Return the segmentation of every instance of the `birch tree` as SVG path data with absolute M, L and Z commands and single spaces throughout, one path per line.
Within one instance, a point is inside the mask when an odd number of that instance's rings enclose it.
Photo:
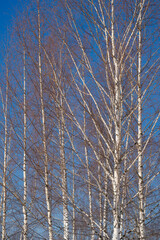
M 141 31 L 142 25 L 142 9 L 143 5 L 142 0 L 139 4 L 140 11 L 139 15 L 138 30 L 138 167 L 139 185 L 139 223 L 140 239 L 144 239 L 144 204 L 143 185 L 143 172 L 142 153 L 142 110 L 141 91 L 141 64 L 142 58 L 141 60 L 142 42 L 142 35 Z
M 64 130 L 65 124 L 64 113 L 63 98 L 60 94 L 59 105 L 59 111 L 60 109 L 59 118 L 59 132 L 60 150 L 61 166 L 62 184 L 62 192 L 63 210 L 63 217 L 64 235 L 64 239 L 67 240 L 69 239 L 69 228 L 68 203 L 67 192 L 68 194 L 67 185 L 67 175 L 65 159 L 64 138 Z
M 27 211 L 26 207 L 27 201 L 27 182 L 26 165 L 26 133 L 27 127 L 26 110 L 26 56 L 25 47 L 24 45 L 23 56 L 24 66 L 23 70 L 24 90 L 24 105 L 23 103 L 24 109 L 24 143 L 24 148 L 23 165 L 23 174 L 24 186 L 23 205 L 24 222 L 23 229 L 23 239 L 26 240 L 27 240 Z
M 123 238 L 128 234 L 134 232 L 134 228 L 122 237 L 120 227 L 124 213 L 123 212 L 127 205 L 124 195 L 123 200 L 126 204 L 123 203 L 123 208 L 119 208 L 122 203 L 121 192 L 122 181 L 121 174 L 125 175 L 132 171 L 138 161 L 139 188 L 135 195 L 139 194 L 140 208 L 139 218 L 140 236 L 144 234 L 144 206 L 143 197 L 142 156 L 142 152 L 146 148 L 151 136 L 149 136 L 142 151 L 142 114 L 141 110 L 142 106 L 141 99 L 141 76 L 141 30 L 138 30 L 139 42 L 138 53 L 136 52 L 137 25 L 140 26 L 142 19 L 141 12 L 143 7 L 143 21 L 148 8 L 147 2 L 144 8 L 144 2 L 140 4 L 135 2 L 133 6 L 132 16 L 125 21 L 119 24 L 120 14 L 116 15 L 115 6 L 117 12 L 117 6 L 114 0 L 109 2 L 110 12 L 102 1 L 92 2 L 82 3 L 81 10 L 84 17 L 86 33 L 87 37 L 85 38 L 80 29 L 76 19 L 75 13 L 78 8 L 74 9 L 69 3 L 67 4 L 69 24 L 73 33 L 73 41 L 77 42 L 77 47 L 84 60 L 78 63 L 85 66 L 86 71 L 89 75 L 88 80 L 88 85 L 84 82 L 80 68 L 77 62 L 76 54 L 71 50 L 69 42 L 66 41 L 66 46 L 75 67 L 79 79 L 84 84 L 88 95 L 93 103 L 92 108 L 89 102 L 85 102 L 86 108 L 91 117 L 95 129 L 104 141 L 105 146 L 111 153 L 111 159 L 109 160 L 107 168 L 112 170 L 107 173 L 112 183 L 113 193 L 113 201 L 111 206 L 113 213 L 113 227 L 112 240 Z M 87 44 L 95 51 L 94 57 L 101 58 L 105 70 L 106 76 L 107 88 L 101 83 L 94 72 L 96 67 L 93 64 L 93 54 L 91 58 Z M 133 120 L 137 110 L 138 112 L 138 143 L 132 134 L 130 119 L 133 115 Z M 104 115 L 91 85 L 101 93 L 101 98 L 106 108 L 106 115 Z M 138 73 L 138 83 L 134 82 L 128 74 L 131 74 L 131 69 L 133 69 L 133 63 Z M 81 88 L 79 82 L 75 80 L 74 83 L 81 100 L 84 101 Z M 133 154 L 132 160 L 127 159 L 127 166 L 126 163 L 126 158 L 129 158 L 129 153 L 136 150 L 135 145 L 138 144 L 138 157 Z M 104 126 L 103 133 L 100 129 L 93 112 L 98 115 L 101 122 Z M 79 129 L 86 139 L 86 134 L 82 129 L 76 117 L 74 115 L 74 120 Z M 104 130 L 112 140 L 110 142 L 104 138 Z M 113 131 L 109 127 L 108 118 L 110 118 L 113 124 Z M 138 103 L 135 105 L 136 93 L 136 89 L 138 85 Z M 159 114 L 153 123 L 153 130 L 158 120 Z M 134 196 L 130 197 L 129 203 L 134 202 Z M 124 128 L 127 123 L 129 127 L 126 132 Z M 91 140 L 87 138 L 87 140 L 91 147 Z M 136 64 L 136 58 L 138 54 L 138 60 Z M 126 146 L 124 149 L 124 142 Z M 128 79 L 125 77 L 128 75 Z M 135 99 L 130 101 L 129 99 Z M 128 139 L 128 133 L 130 137 Z M 93 150 L 96 156 L 96 152 Z M 129 89 L 129 84 L 131 84 Z
M 6 95 L 5 102 L 1 101 L 3 102 L 4 122 L 5 129 L 4 144 L 4 155 L 3 172 L 3 185 L 2 189 L 3 199 L 3 205 L 2 226 L 2 240 L 5 240 L 7 238 L 6 231 L 6 207 L 7 199 L 6 195 L 7 189 L 7 151 L 8 145 L 7 147 L 8 139 L 8 119 L 7 115 L 8 109 L 8 90 L 9 86 L 8 73 L 8 61 L 7 59 L 6 70 Z M 1 93 L 2 98 L 3 98 L 2 94 L 2 90 Z
M 158 221 L 159 211 L 158 181 L 159 171 L 159 108 L 157 98 L 160 89 L 158 81 L 159 61 L 157 42 L 158 36 L 155 25 L 150 27 L 149 22 L 153 18 L 152 11 L 154 6 L 147 0 L 120 2 L 116 0 L 105 1 L 101 0 L 72 1 L 48 2 L 39 0 L 31 3 L 26 15 L 22 14 L 26 20 L 22 29 L 26 29 L 25 38 L 19 30 L 19 37 L 24 40 L 22 49 L 15 45 L 16 50 L 12 57 L 18 62 L 18 54 L 24 55 L 20 66 L 13 64 L 12 71 L 14 76 L 9 87 L 12 93 L 12 108 L 8 112 L 12 118 L 10 119 L 15 137 L 14 144 L 11 140 L 11 149 L 12 169 L 9 173 L 9 180 L 6 176 L 7 163 L 7 132 L 8 118 L 7 114 L 8 90 L 6 92 L 6 100 L 3 104 L 5 122 L 4 126 L 5 132 L 2 187 L 3 192 L 2 213 L 2 239 L 6 239 L 6 221 L 8 226 L 12 221 L 14 229 L 21 229 L 16 233 L 7 230 L 7 237 L 13 234 L 24 239 L 31 238 L 40 238 L 74 240 L 87 239 L 110 239 L 114 240 L 131 239 L 151 239 L 158 235 L 157 226 L 154 233 L 151 230 Z M 7 199 L 6 190 L 14 200 L 6 220 L 6 202 L 11 200 L 11 197 Z M 16 208 L 19 213 L 19 218 L 24 221 L 17 221 Z M 17 115 L 12 113 L 13 109 L 17 109 Z M 156 12 L 152 24 L 156 22 Z M 22 83 L 22 65 L 23 67 L 23 88 Z M 26 75 L 28 89 L 26 92 Z M 29 98 L 29 106 L 25 103 Z
M 38 55 L 39 59 L 38 65 L 39 71 L 39 81 L 40 91 L 41 109 L 42 119 L 43 137 L 44 157 L 45 172 L 44 176 L 45 180 L 45 191 L 47 210 L 47 216 L 49 235 L 49 240 L 51 240 L 53 239 L 52 226 L 52 222 L 51 207 L 49 194 L 49 190 L 48 173 L 48 157 L 47 153 L 46 136 L 46 130 L 45 115 L 44 108 L 43 91 L 42 76 L 41 59 L 41 36 L 40 17 L 40 13 L 39 0 L 38 3 L 38 37 L 39 51 Z

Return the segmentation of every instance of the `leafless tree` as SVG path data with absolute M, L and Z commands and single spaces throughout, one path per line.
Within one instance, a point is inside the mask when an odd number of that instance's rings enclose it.
M 21 43 L 14 46 L 16 50 L 11 57 L 17 60 L 12 61 L 12 78 L 9 85 L 7 80 L 6 100 L 3 104 L 5 133 L 2 190 L 3 195 L 2 208 L 2 239 L 12 235 L 23 240 L 32 239 L 62 239 L 69 240 L 92 239 L 110 239 L 114 240 L 127 239 L 154 239 L 158 236 L 157 229 L 150 231 L 159 215 L 159 188 L 157 179 L 159 175 L 159 107 L 155 98 L 156 94 L 159 90 L 158 76 L 159 66 L 159 60 L 157 42 L 158 33 L 155 26 L 150 27 L 149 22 L 156 16 L 156 12 L 151 13 L 155 6 L 147 0 L 129 1 L 120 2 L 116 0 L 105 1 L 101 0 L 89 1 L 59 1 L 53 3 L 39 0 L 31 3 L 23 15 L 23 21 L 18 23 L 16 33 Z M 11 141 L 11 152 L 10 156 L 12 164 L 6 181 L 8 128 L 7 110 L 10 116 L 9 120 L 12 127 L 14 141 Z M 12 205 L 8 210 L 8 216 L 6 222 L 6 203 L 12 199 Z M 9 232 L 6 228 L 12 221 L 16 231 Z M 13 96 L 8 99 L 8 88 Z M 6 109 L 9 100 L 10 110 Z M 15 213 L 15 208 L 19 214 L 18 218 Z M 156 24 L 156 17 L 152 23 Z

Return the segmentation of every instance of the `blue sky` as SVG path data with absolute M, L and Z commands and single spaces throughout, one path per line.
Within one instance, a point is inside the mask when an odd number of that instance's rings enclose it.
M 7 28 L 10 29 L 12 24 L 12 19 L 15 15 L 15 9 L 18 4 L 18 1 L 16 0 L 1 0 L 0 3 L 1 3 L 0 6 L 0 39 L 1 43 L 5 40 L 7 33 Z
M 7 45 L 7 40 L 9 40 L 11 35 L 12 31 L 13 22 L 16 17 L 17 13 L 18 10 L 19 12 L 23 3 L 24 5 L 25 0 L 0 0 L 0 63 L 3 64 L 3 58 L 5 55 L 5 49 Z
M 0 0 L 0 42 L 1 48 L 0 46 L 1 55 L 2 53 L 4 48 L 4 44 L 6 44 L 6 42 L 10 35 L 12 28 L 13 24 L 12 24 L 17 15 L 17 11 L 20 11 L 22 4 L 24 4 L 25 0 Z

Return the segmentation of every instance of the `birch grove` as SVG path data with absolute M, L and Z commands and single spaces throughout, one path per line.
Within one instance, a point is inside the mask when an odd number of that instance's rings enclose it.
M 23 13 L 19 14 L 13 25 L 13 32 L 7 52 L 7 69 L 1 64 L 1 83 L 0 87 L 1 101 L 1 113 L 0 126 L 1 134 L 0 151 L 1 157 L 0 180 L 1 238 L 27 240 L 32 239 L 71 240 L 126 240 L 130 239 L 151 240 L 158 240 L 160 236 L 158 223 L 160 218 L 159 175 L 159 156 L 160 110 L 159 112 L 160 86 L 158 77 L 159 71 L 159 39 L 157 2 L 148 0 L 124 1 L 111 0 L 107 1 L 99 0 L 89 1 L 50 1 L 36 0 L 24 4 Z

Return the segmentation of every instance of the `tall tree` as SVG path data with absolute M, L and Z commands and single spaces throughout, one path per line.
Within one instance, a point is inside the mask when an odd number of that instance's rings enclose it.
M 27 207 L 27 178 L 26 165 L 27 167 L 26 160 L 26 138 L 27 122 L 26 105 L 26 53 L 25 46 L 24 44 L 23 57 L 24 64 L 23 71 L 23 81 L 24 87 L 23 85 L 24 90 L 24 94 L 23 92 L 24 97 L 24 101 L 23 105 L 24 109 L 24 137 L 23 144 L 24 149 L 23 164 L 23 175 L 24 187 L 23 204 L 23 213 L 24 217 L 23 234 L 23 239 L 26 240 L 27 240 Z
M 142 10 L 144 2 L 140 1 L 139 6 L 140 10 L 139 12 L 138 31 L 138 88 L 137 93 L 138 91 L 138 168 L 139 186 L 139 225 L 140 239 L 144 239 L 145 235 L 144 234 L 144 206 L 143 179 L 143 172 L 142 153 L 142 109 L 141 90 L 141 66 L 142 56 L 141 58 L 142 50 L 142 35 L 141 31 L 142 25 Z
M 38 37 L 39 51 L 38 56 L 39 60 L 38 64 L 39 74 L 39 79 L 40 93 L 41 109 L 42 119 L 43 137 L 44 156 L 45 174 L 44 173 L 45 183 L 45 191 L 47 210 L 47 216 L 49 235 L 49 240 L 53 240 L 52 223 L 51 206 L 49 189 L 48 170 L 48 156 L 47 151 L 46 132 L 46 128 L 45 115 L 44 108 L 43 89 L 42 77 L 41 54 L 41 35 L 40 16 L 40 11 L 39 0 L 37 1 L 38 5 Z
M 0 166 L 3 170 L 2 185 L 2 213 L 2 239 L 10 238 L 23 239 L 63 239 L 67 240 L 94 239 L 117 240 L 126 239 L 155 239 L 159 237 L 158 229 L 159 203 L 158 187 L 159 165 L 159 108 L 157 98 L 160 89 L 158 81 L 159 61 L 157 42 L 158 33 L 154 24 L 151 28 L 148 22 L 156 23 L 156 15 L 152 15 L 153 5 L 148 0 L 130 1 L 121 1 L 115 0 L 105 1 L 101 0 L 87 1 L 60 1 L 56 2 L 35 0 L 31 4 L 23 15 L 25 21 L 19 21 L 16 31 L 21 43 L 14 41 L 14 53 L 10 56 L 12 79 L 6 82 L 6 99 L 3 103 L 4 121 L 4 146 L 0 148 L 3 162 Z M 11 151 L 10 159 L 12 164 L 7 168 L 8 130 L 8 119 L 13 129 L 14 141 L 10 141 Z M 8 98 L 8 90 L 10 90 L 12 97 Z M 6 222 L 8 227 L 6 232 Z
M 4 155 L 3 172 L 3 181 L 2 185 L 3 185 L 2 189 L 3 197 L 3 209 L 2 226 L 2 240 L 5 240 L 7 238 L 6 231 L 6 212 L 7 194 L 7 152 L 8 144 L 7 146 L 8 140 L 8 106 L 8 91 L 9 87 L 8 70 L 8 59 L 7 57 L 6 70 L 6 97 L 4 102 L 3 103 L 4 121 L 5 130 L 4 143 Z

